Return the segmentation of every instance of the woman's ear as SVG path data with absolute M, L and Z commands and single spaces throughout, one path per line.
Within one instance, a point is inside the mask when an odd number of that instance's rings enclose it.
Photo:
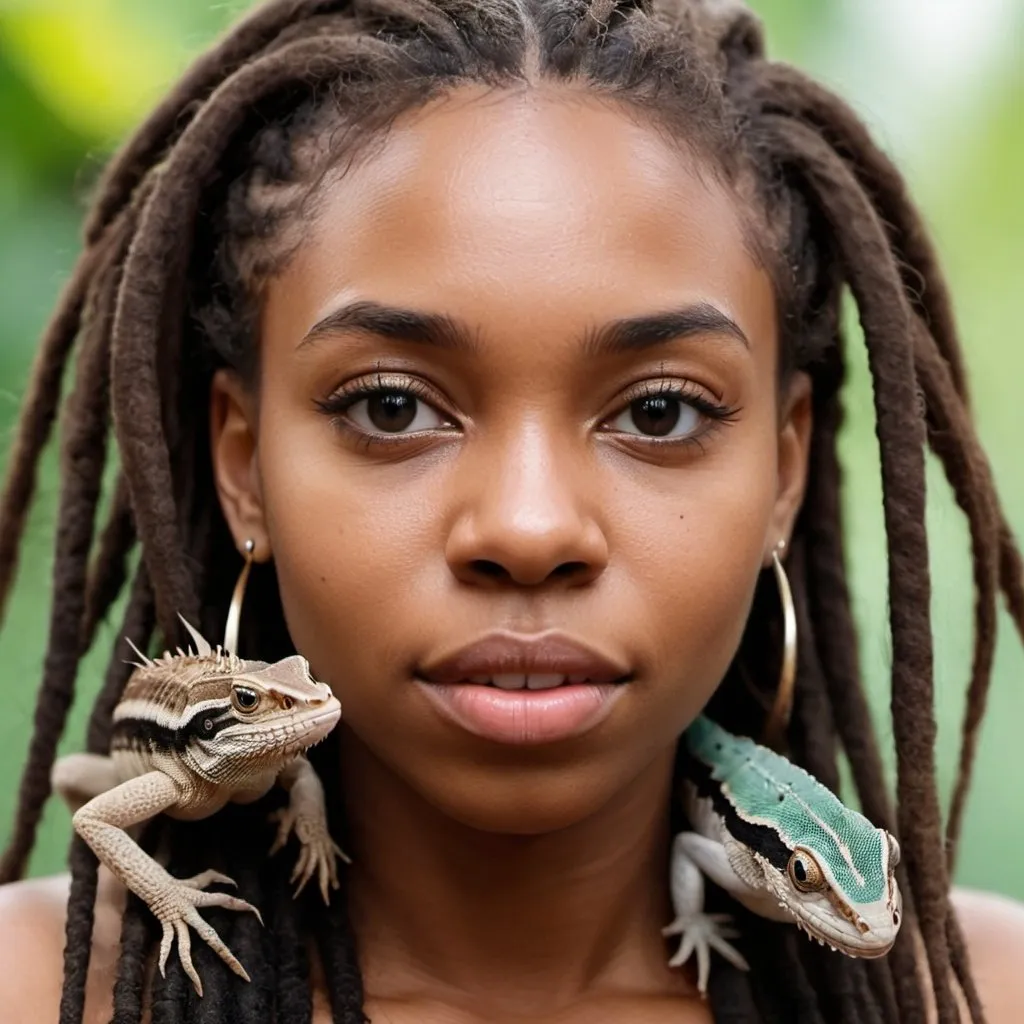
M 778 441 L 778 483 L 770 533 L 766 540 L 765 565 L 771 564 L 771 555 L 780 541 L 789 542 L 806 490 L 813 422 L 812 405 L 812 380 L 805 372 L 794 371 L 781 398 L 781 411 Z
M 267 552 L 269 547 L 258 466 L 257 425 L 257 403 L 236 372 L 222 369 L 215 373 L 211 384 L 210 409 L 211 453 L 214 478 L 222 511 L 240 551 L 248 538 L 254 540 L 256 552 Z

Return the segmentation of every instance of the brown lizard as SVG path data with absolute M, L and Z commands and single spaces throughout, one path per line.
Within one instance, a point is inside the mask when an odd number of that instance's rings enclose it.
M 279 827 L 270 854 L 283 847 L 293 829 L 302 847 L 291 879 L 298 882 L 296 896 L 315 873 L 325 902 L 329 900 L 329 887 L 338 887 L 335 856 L 350 862 L 329 835 L 322 783 L 303 753 L 334 729 L 342 708 L 326 684 L 312 679 L 307 661 L 297 654 L 272 664 L 243 659 L 210 644 L 182 618 L 197 648 L 150 660 L 128 641 L 140 659 L 114 712 L 110 756 L 76 753 L 60 759 L 53 768 L 52 785 L 73 810 L 73 828 L 120 881 L 148 905 L 163 927 L 158 966 L 163 975 L 175 935 L 181 964 L 201 997 L 202 983 L 190 957 L 190 925 L 236 974 L 249 981 L 248 973 L 197 909 L 213 905 L 253 913 L 262 921 L 258 908 L 227 893 L 202 891 L 212 883 L 235 884 L 233 880 L 211 869 L 185 880 L 173 877 L 135 842 L 127 830 L 161 813 L 180 820 L 205 819 L 231 802 L 249 803 L 261 798 L 278 782 L 289 792 L 289 804 L 275 815 Z

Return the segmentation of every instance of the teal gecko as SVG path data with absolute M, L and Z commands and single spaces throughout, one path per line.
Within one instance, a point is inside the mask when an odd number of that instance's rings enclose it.
M 897 839 L 842 803 L 828 788 L 782 756 L 746 738 L 736 737 L 701 715 L 684 734 L 682 743 L 688 757 L 683 796 L 692 830 L 675 836 L 671 859 L 671 895 L 676 919 L 663 930 L 666 936 L 680 936 L 680 945 L 669 965 L 680 966 L 697 953 L 699 991 L 706 992 L 711 948 L 740 969 L 748 969 L 745 959 L 727 940 L 738 936 L 727 915 L 704 913 L 704 875 L 753 912 L 769 919 L 793 923 L 822 944 L 853 957 L 874 958 L 886 954 L 893 945 L 901 923 L 902 900 L 894 874 L 901 855 Z

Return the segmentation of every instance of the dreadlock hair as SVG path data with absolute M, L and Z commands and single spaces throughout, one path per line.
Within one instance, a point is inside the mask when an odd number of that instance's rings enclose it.
M 808 492 L 795 529 L 789 566 L 802 643 L 789 753 L 835 790 L 845 755 L 862 809 L 901 841 L 905 924 L 889 957 L 872 963 L 829 956 L 785 927 L 744 915 L 749 975 L 716 962 L 710 988 L 716 1020 L 740 1024 L 783 1021 L 801 1024 L 923 1024 L 931 1000 L 942 1024 L 959 1020 L 953 984 L 962 990 L 974 1024 L 984 1020 L 961 932 L 949 902 L 949 883 L 991 671 L 1000 591 L 1024 636 L 1023 565 L 970 419 L 964 367 L 947 289 L 925 229 L 899 174 L 846 104 L 793 68 L 767 60 L 759 21 L 732 0 L 269 0 L 200 58 L 108 166 L 98 185 L 78 261 L 40 347 L 0 503 L 0 616 L 9 595 L 39 462 L 57 416 L 67 366 L 76 351 L 75 382 L 62 419 L 62 477 L 48 646 L 13 835 L 0 863 L 0 883 L 21 877 L 30 855 L 82 657 L 123 590 L 129 589 L 121 632 L 140 645 L 178 642 L 178 611 L 209 635 L 219 633 L 239 561 L 215 496 L 203 396 L 217 367 L 228 366 L 253 382 L 258 368 L 257 314 L 261 288 L 295 250 L 319 187 L 401 114 L 468 83 L 500 87 L 556 81 L 614 98 L 684 139 L 712 165 L 750 218 L 752 246 L 773 277 L 779 304 L 780 381 L 797 369 L 813 378 L 814 427 Z M 124 916 L 113 1013 L 116 1024 L 138 1024 L 148 1003 L 154 1023 L 261 1020 L 303 1024 L 312 1020 L 311 975 L 321 971 L 336 1024 L 365 1022 L 360 964 L 344 900 L 292 899 L 282 867 L 266 857 L 265 816 L 230 807 L 206 822 L 151 824 L 142 842 L 163 851 L 175 875 L 222 867 L 268 918 L 263 930 L 249 916 L 211 909 L 208 918 L 253 974 L 251 985 L 238 985 L 202 942 L 193 950 L 207 993 L 197 1000 L 175 957 L 162 977 L 147 978 L 156 932 L 146 906 L 130 896 Z M 896 786 L 891 800 L 861 678 L 844 558 L 837 449 L 846 348 L 840 308 L 849 293 L 859 314 L 874 390 L 888 552 Z M 935 734 L 924 474 L 928 446 L 941 463 L 970 528 L 975 596 L 975 645 L 951 815 L 943 832 L 934 768 Z M 755 667 L 777 663 L 781 642 L 770 588 L 759 586 L 740 652 L 712 703 L 728 728 L 756 734 L 771 694 Z M 97 876 L 97 860 L 77 837 L 73 843 L 61 1024 L 82 1020 Z M 270 661 L 291 653 L 272 566 L 253 573 L 242 643 L 249 656 Z M 107 751 L 113 712 L 129 670 L 116 648 L 88 727 L 88 749 Z M 120 461 L 104 526 L 96 530 L 111 429 Z M 340 806 L 335 771 L 322 772 L 332 810 Z M 915 957 L 915 936 L 927 954 L 926 972 Z M 317 965 L 301 940 L 314 939 Z

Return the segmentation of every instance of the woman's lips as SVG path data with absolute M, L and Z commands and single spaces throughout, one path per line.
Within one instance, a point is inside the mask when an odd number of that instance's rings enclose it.
M 612 712 L 630 675 L 628 665 L 577 638 L 554 630 L 528 635 L 496 630 L 454 651 L 430 661 L 415 673 L 416 681 L 435 708 L 450 721 L 483 738 L 507 744 L 537 744 L 566 739 L 592 729 Z
M 417 678 L 417 683 L 433 706 L 447 719 L 476 735 L 500 743 L 525 745 L 549 743 L 579 735 L 591 729 L 608 717 L 626 687 L 612 683 L 564 684 L 555 688 L 539 690 L 524 689 L 504 690 L 490 685 L 465 682 L 436 684 Z
M 536 675 L 557 673 L 566 676 L 578 676 L 595 683 L 610 683 L 622 680 L 630 674 L 630 668 L 619 660 L 582 640 L 556 630 L 533 634 L 519 634 L 508 631 L 490 631 L 472 642 L 426 662 L 415 672 L 418 677 L 433 683 L 457 683 L 471 680 L 475 677 L 514 674 Z

